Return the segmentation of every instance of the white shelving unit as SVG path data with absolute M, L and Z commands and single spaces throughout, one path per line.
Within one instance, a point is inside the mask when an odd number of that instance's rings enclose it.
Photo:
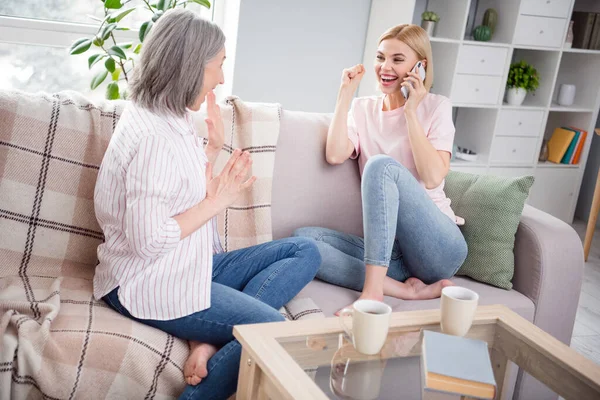
M 444 95 L 451 99 L 455 108 L 456 144 L 476 151 L 480 155 L 476 162 L 453 161 L 450 169 L 481 174 L 494 174 L 504 176 L 534 175 L 536 179 L 527 202 L 567 222 L 572 222 L 578 196 L 600 103 L 600 51 L 564 48 L 564 40 L 576 0 L 416 0 L 411 23 L 420 24 L 420 15 L 425 9 L 436 12 L 440 17 L 435 36 L 431 38 L 435 71 L 435 78 L 432 92 Z M 588 132 L 581 159 L 578 165 L 565 165 L 537 162 L 543 140 L 549 138 L 556 127 L 575 126 Z M 522 106 L 510 106 L 503 101 L 510 63 L 523 60 L 534 65 L 540 75 L 540 86 L 534 94 L 528 94 Z M 480 25 L 486 8 L 495 8 L 498 13 L 498 23 L 492 40 L 488 42 L 474 41 L 471 36 L 473 26 Z M 561 83 L 575 84 L 577 91 L 574 105 L 566 108 L 555 103 Z M 364 60 L 368 66 L 373 60 Z

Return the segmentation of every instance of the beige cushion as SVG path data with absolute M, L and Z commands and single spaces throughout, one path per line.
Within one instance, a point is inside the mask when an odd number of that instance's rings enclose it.
M 324 151 L 327 132 L 331 116 L 324 114 L 284 111 L 282 112 L 281 129 L 277 148 L 273 181 L 272 206 L 273 239 L 290 236 L 295 228 L 307 226 L 320 226 L 362 236 L 362 214 L 360 190 L 360 178 L 357 161 L 348 159 L 343 165 L 331 166 L 326 163 Z

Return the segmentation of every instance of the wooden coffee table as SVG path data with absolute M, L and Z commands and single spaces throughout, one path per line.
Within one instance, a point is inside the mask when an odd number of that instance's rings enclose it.
M 385 363 L 385 369 L 394 363 L 404 372 L 405 383 L 395 374 L 390 377 L 374 372 L 376 379 L 381 379 L 381 390 L 386 392 L 400 390 L 405 397 L 408 392 L 420 393 L 419 362 L 421 329 L 439 330 L 440 316 L 439 310 L 393 313 L 387 342 L 378 356 L 365 356 L 356 352 L 343 336 L 338 318 L 315 319 L 302 321 L 236 326 L 233 333 L 243 346 L 236 400 L 278 399 L 326 399 L 348 386 L 349 382 L 340 382 L 340 366 L 356 363 Z M 514 363 L 565 399 L 600 399 L 600 367 L 504 306 L 480 306 L 467 337 L 485 340 L 488 344 L 498 389 L 498 400 L 509 388 L 505 387 L 509 374 L 507 370 Z

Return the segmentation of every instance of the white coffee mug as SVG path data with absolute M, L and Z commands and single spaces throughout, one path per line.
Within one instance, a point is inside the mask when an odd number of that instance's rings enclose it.
M 561 84 L 560 86 L 559 93 L 557 101 L 559 105 L 564 106 L 571 106 L 574 102 L 576 91 L 576 86 L 571 84 Z
M 345 308 L 340 313 L 340 320 L 342 327 L 351 340 L 356 350 L 361 353 L 369 355 L 377 354 L 383 346 L 386 340 L 389 328 L 392 308 L 383 302 L 372 300 L 359 300 L 354 303 L 352 308 Z M 347 316 L 352 316 L 353 321 L 352 326 L 352 330 L 345 324 L 344 319 Z
M 477 293 L 467 288 L 456 286 L 449 286 L 442 289 L 441 302 L 441 329 L 443 333 L 459 336 L 464 336 L 470 329 L 478 303 L 479 297 Z

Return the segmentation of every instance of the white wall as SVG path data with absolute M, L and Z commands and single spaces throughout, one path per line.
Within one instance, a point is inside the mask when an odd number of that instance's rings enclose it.
M 360 85 L 358 92 L 358 96 L 366 96 L 379 94 L 377 87 L 377 81 L 373 70 L 373 66 L 377 50 L 379 37 L 388 29 L 393 26 L 406 23 L 412 23 L 413 15 L 415 7 L 415 0 L 374 0 L 371 5 L 371 9 L 365 48 L 364 55 L 362 61 L 367 71 Z
M 299 1 L 265 0 L 241 0 L 232 93 L 247 101 L 281 103 L 285 109 L 317 112 L 333 112 L 342 70 L 362 61 L 371 0 L 309 0 Z

